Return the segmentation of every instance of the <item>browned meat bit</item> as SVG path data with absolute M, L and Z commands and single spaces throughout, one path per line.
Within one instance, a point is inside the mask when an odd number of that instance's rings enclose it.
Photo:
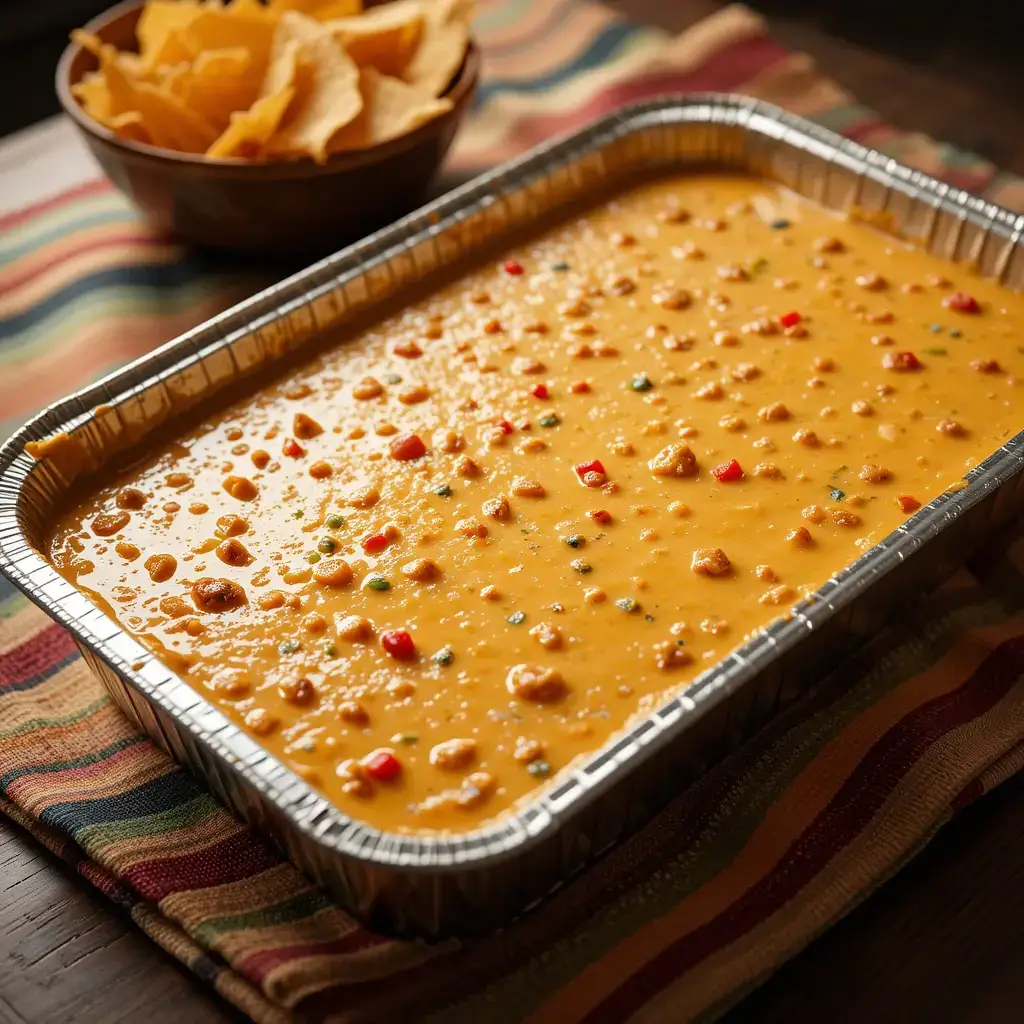
M 369 724 L 370 718 L 369 713 L 361 702 L 353 700 L 348 700 L 340 703 L 337 710 L 342 720 L 350 724 L 360 727 L 364 727 Z
M 323 432 L 322 426 L 316 421 L 307 415 L 300 412 L 295 415 L 293 421 L 293 433 L 296 438 L 303 440 L 307 440 L 319 435 Z
M 772 319 L 767 317 L 760 317 L 741 326 L 741 332 L 747 334 L 753 334 L 761 336 L 772 336 L 778 334 L 780 329 L 778 324 Z
M 115 550 L 118 555 L 128 561 L 133 561 L 139 557 L 141 553 L 137 546 L 128 542 L 122 541 L 115 544 Z
M 771 463 L 763 462 L 755 465 L 751 472 L 754 476 L 772 479 L 780 478 L 782 474 L 778 466 Z
M 864 400 L 856 400 L 851 405 L 851 411 L 860 416 L 866 417 L 873 414 L 873 406 L 868 402 Z
M 417 558 L 403 565 L 401 569 L 403 576 L 415 582 L 429 582 L 436 579 L 440 576 L 440 570 L 436 564 L 429 559 Z
M 236 538 L 230 538 L 223 541 L 216 549 L 216 553 L 219 559 L 229 565 L 240 567 L 251 563 L 252 557 L 243 544 Z
M 459 457 L 454 468 L 458 476 L 465 478 L 471 478 L 480 475 L 480 467 L 468 456 L 464 455 Z
M 729 264 L 717 268 L 717 276 L 722 280 L 736 282 L 749 280 L 749 276 L 747 272 L 741 265 L 735 264 Z
M 129 511 L 121 510 L 113 513 L 102 513 L 95 516 L 91 523 L 91 529 L 96 536 L 107 537 L 115 535 L 130 522 L 131 517 Z
M 593 347 L 586 343 L 579 343 L 569 347 L 567 351 L 570 357 L 579 359 L 592 358 L 594 355 Z
M 792 545 L 796 547 L 809 547 L 813 545 L 813 538 L 809 531 L 806 527 L 799 527 L 790 531 L 786 535 L 786 540 Z
M 312 682 L 306 676 L 282 681 L 277 688 L 278 692 L 282 699 L 291 704 L 298 706 L 308 706 L 316 696 L 316 690 Z
M 531 738 L 521 736 L 516 739 L 513 753 L 513 757 L 516 761 L 527 764 L 543 756 L 544 749 L 539 742 Z
M 788 420 L 791 415 L 786 405 L 781 402 L 774 402 L 762 408 L 758 411 L 758 418 L 766 422 L 774 422 Z
M 219 612 L 234 609 L 246 603 L 245 591 L 240 585 L 228 579 L 204 577 L 197 581 L 191 589 L 191 596 L 194 603 L 201 611 Z
M 563 641 L 563 637 L 559 628 L 552 624 L 546 622 L 542 622 L 530 629 L 529 634 L 542 646 L 550 650 L 555 650 L 561 648 Z
M 657 214 L 658 220 L 664 223 L 671 224 L 679 224 L 689 222 L 691 215 L 689 211 L 676 205 L 670 205 Z
M 192 485 L 192 478 L 186 473 L 178 471 L 168 474 L 165 480 L 167 486 L 175 488 L 183 488 Z
M 243 719 L 247 728 L 257 735 L 268 735 L 276 729 L 280 722 L 279 718 L 263 708 L 257 707 L 247 711 Z
M 712 400 L 720 400 L 724 395 L 724 390 L 718 381 L 710 381 L 699 388 L 694 392 L 692 397 L 697 399 Z
M 146 501 L 146 495 L 140 489 L 133 487 L 126 487 L 120 489 L 116 497 L 116 503 L 119 508 L 125 510 L 138 510 L 142 508 Z
M 860 275 L 855 279 L 858 286 L 866 290 L 873 291 L 885 290 L 888 286 L 887 280 L 881 275 L 875 272 L 871 272 L 866 274 Z
M 712 340 L 715 345 L 721 347 L 734 347 L 740 345 L 740 339 L 737 335 L 730 331 L 724 330 L 719 330 L 714 333 Z
M 886 347 L 895 344 L 895 339 L 888 335 L 882 334 L 871 336 L 871 344 L 882 347 Z
M 559 313 L 564 317 L 569 318 L 580 318 L 589 315 L 592 310 L 591 305 L 582 298 L 577 298 L 561 304 L 558 308 Z
M 257 469 L 264 469 L 270 463 L 270 453 L 262 449 L 258 449 L 253 451 L 250 457 Z
M 673 443 L 666 446 L 653 458 L 648 462 L 648 466 L 652 473 L 659 476 L 686 477 L 695 475 L 698 468 L 696 458 L 691 449 L 685 445 Z
M 692 662 L 692 657 L 680 641 L 667 640 L 655 644 L 653 650 L 655 662 L 658 668 L 663 671 L 669 671 L 684 667 Z
M 761 564 L 756 566 L 755 565 L 754 573 L 757 578 L 764 582 L 774 582 L 776 579 L 776 573 L 767 565 Z
M 608 289 L 613 295 L 624 296 L 633 293 L 636 289 L 636 283 L 633 278 L 626 275 L 619 275 L 611 280 L 608 285 Z
M 317 562 L 313 569 L 313 575 L 317 583 L 323 586 L 338 587 L 343 587 L 348 585 L 352 582 L 353 576 L 352 570 L 348 562 L 338 557 L 329 557 Z
M 812 370 L 817 373 L 826 372 L 831 372 L 835 370 L 835 363 L 833 359 L 829 357 L 819 357 L 814 358 L 812 362 Z
M 541 665 L 524 663 L 510 667 L 506 677 L 506 686 L 510 693 L 522 700 L 541 703 L 555 702 L 563 698 L 568 690 L 567 685 L 561 673 L 555 669 Z
M 511 368 L 513 373 L 524 375 L 537 375 L 545 372 L 547 368 L 545 364 L 536 358 L 528 357 L 524 357 L 513 360 Z
M 882 324 L 894 322 L 895 316 L 890 309 L 881 311 L 864 313 L 864 319 L 867 323 L 876 324 Z
M 681 245 L 672 249 L 672 254 L 675 258 L 687 261 L 701 260 L 705 258 L 705 253 L 701 248 L 691 241 L 687 241 Z
M 803 509 L 801 513 L 802 517 L 813 523 L 818 524 L 824 522 L 827 517 L 827 512 L 821 506 L 815 505 L 811 505 Z
M 757 378 L 760 374 L 760 369 L 755 365 L 751 363 L 740 363 L 730 371 L 730 375 L 734 380 L 748 382 Z
M 232 497 L 240 501 L 252 501 L 258 496 L 258 489 L 255 483 L 246 477 L 236 476 L 228 476 L 223 483 L 224 490 Z
M 369 620 L 364 617 L 356 615 L 347 615 L 336 623 L 337 634 L 340 638 L 353 642 L 363 641 L 368 639 L 372 636 L 373 628 Z
M 623 248 L 630 247 L 636 244 L 636 239 L 633 234 L 626 232 L 614 232 L 611 236 L 611 241 L 614 246 Z
M 806 447 L 816 448 L 820 446 L 820 440 L 814 431 L 807 430 L 802 428 L 794 433 L 793 438 L 794 441 Z
M 500 521 L 508 521 L 512 518 L 510 503 L 506 497 L 502 496 L 501 497 L 490 499 L 484 502 L 482 506 L 482 511 L 485 516 Z
M 466 810 L 474 808 L 486 801 L 494 791 L 496 784 L 494 777 L 489 772 L 474 772 L 464 779 L 456 800 L 456 805 L 460 808 Z
M 845 245 L 842 240 L 835 236 L 826 236 L 816 239 L 813 244 L 816 251 L 826 253 L 840 253 L 845 251 Z
M 958 422 L 946 419 L 939 422 L 936 427 L 937 431 L 947 436 L 954 437 L 961 437 L 965 436 L 967 432 L 965 427 Z
M 273 590 L 259 596 L 256 601 L 257 606 L 262 610 L 266 611 L 277 610 L 285 605 L 285 596 L 280 590 Z
M 690 306 L 692 299 L 691 293 L 685 289 L 669 285 L 654 294 L 653 301 L 662 309 L 673 311 L 683 310 Z
M 144 564 L 147 572 L 153 582 L 160 583 L 165 582 L 171 578 L 176 570 L 177 561 L 173 555 L 167 554 L 156 554 L 149 557 Z
M 483 524 L 472 518 L 465 518 L 456 522 L 455 527 L 455 531 L 468 539 L 486 537 L 488 532 L 487 527 Z
M 400 392 L 398 396 L 400 402 L 405 405 L 413 405 L 421 403 L 427 400 L 430 396 L 430 390 L 426 386 L 420 385 L 414 385 Z
M 1002 368 L 997 360 L 992 358 L 976 360 L 971 362 L 971 368 L 978 372 L 984 373 L 995 374 L 1002 372 Z
M 407 339 L 396 344 L 393 349 L 394 354 L 404 358 L 410 359 L 417 358 L 422 355 L 422 349 L 414 339 Z
M 465 440 L 463 436 L 454 430 L 447 430 L 437 436 L 436 445 L 441 451 L 449 454 L 457 452 L 463 449 L 465 445 Z
M 546 496 L 546 491 L 542 484 L 532 479 L 517 476 L 512 480 L 511 490 L 514 495 L 522 497 L 528 497 L 538 498 Z
M 429 755 L 429 760 L 431 764 L 445 771 L 457 771 L 468 767 L 475 759 L 477 755 L 477 741 L 469 738 L 456 738 L 441 742 L 433 746 Z
M 834 524 L 847 527 L 854 527 L 860 525 L 861 521 L 861 517 L 855 513 L 844 509 L 833 509 L 830 513 L 830 518 Z
M 218 518 L 215 531 L 216 535 L 223 539 L 242 535 L 246 533 L 248 529 L 248 521 L 242 517 L 232 514 L 228 514 Z
M 366 485 L 355 490 L 348 498 L 348 504 L 359 509 L 368 509 L 376 505 L 380 498 L 379 490 L 371 485 Z
M 369 400 L 379 397 L 383 392 L 383 387 L 377 379 L 371 376 L 367 376 L 355 385 L 352 392 L 354 398 L 358 400 Z
M 884 467 L 874 464 L 865 464 L 858 474 L 860 479 L 866 482 L 875 484 L 887 482 L 893 477 L 891 471 Z
M 317 612 L 311 612 L 303 617 L 302 622 L 303 628 L 308 632 L 315 634 L 321 633 L 326 630 L 328 623 L 326 618 L 321 614 Z
M 760 604 L 777 606 L 792 601 L 796 593 L 789 587 L 785 585 L 777 585 L 764 592 L 758 599 Z
M 318 460 L 309 467 L 309 475 L 315 479 L 325 479 L 333 475 L 333 468 L 330 463 L 324 460 Z
M 738 432 L 744 430 L 747 425 L 743 417 L 736 414 L 728 414 L 721 417 L 718 422 L 721 427 L 730 432 Z
M 699 548 L 692 553 L 691 568 L 693 572 L 714 577 L 725 575 L 731 570 L 731 562 L 723 551 L 719 548 Z

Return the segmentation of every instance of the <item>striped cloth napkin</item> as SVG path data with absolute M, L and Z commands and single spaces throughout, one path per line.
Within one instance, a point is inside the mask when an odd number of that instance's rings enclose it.
M 1018 770 L 1024 759 L 1024 551 L 1023 541 L 963 572 L 899 621 L 835 681 L 826 682 L 550 903 L 502 934 L 467 945 L 420 946 L 369 935 L 126 722 L 82 663 L 69 637 L 0 581 L 0 808 L 132 916 L 142 929 L 229 1001 L 262 1024 L 328 1019 L 346 1024 L 400 1020 L 549 1024 L 683 1021 L 716 1017 L 899 869 L 954 813 Z M 579 0 L 490 0 L 475 25 L 486 61 L 479 103 L 451 159 L 454 174 L 485 166 L 628 101 L 670 91 L 728 89 L 768 99 L 1007 205 L 1024 209 L 1024 185 L 976 157 L 888 128 L 817 72 L 808 58 L 788 53 L 769 38 L 762 20 L 741 6 L 727 8 L 677 38 L 627 22 L 600 5 Z M 0 438 L 38 407 L 180 332 L 263 284 L 256 275 L 153 235 L 109 185 L 98 180 L 0 223 Z

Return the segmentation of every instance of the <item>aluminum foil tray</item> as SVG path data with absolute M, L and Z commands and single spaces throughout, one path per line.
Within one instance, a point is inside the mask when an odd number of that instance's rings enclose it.
M 193 770 L 219 798 L 268 836 L 357 916 L 379 930 L 431 938 L 487 931 L 522 913 L 635 829 L 690 780 L 737 745 L 880 626 L 893 604 L 937 581 L 1024 506 L 1024 432 L 971 471 L 965 489 L 939 497 L 763 634 L 745 644 L 592 756 L 562 773 L 540 795 L 517 811 L 473 832 L 444 838 L 390 835 L 348 818 L 262 748 L 57 574 L 38 552 L 55 506 L 83 468 L 30 458 L 25 444 L 63 430 L 79 439 L 100 466 L 237 379 L 294 358 L 313 338 L 514 229 L 544 224 L 549 212 L 644 171 L 715 167 L 753 172 L 835 210 L 854 211 L 947 259 L 969 260 L 1010 287 L 1024 287 L 1024 219 L 779 110 L 751 100 L 712 94 L 654 100 L 622 111 L 491 171 L 395 224 L 278 284 L 37 416 L 0 449 L 0 571 L 69 632 L 122 709 L 166 751 Z

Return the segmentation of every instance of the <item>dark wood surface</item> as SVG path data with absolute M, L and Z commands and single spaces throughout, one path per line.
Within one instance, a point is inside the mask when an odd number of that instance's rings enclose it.
M 1024 779 L 1017 778 L 963 813 L 909 866 L 730 1013 L 729 1024 L 816 1024 L 820 1022 L 1011 1022 L 1024 1018 Z M 954 19 L 937 16 L 938 5 L 867 0 L 854 4 L 764 0 L 774 34 L 785 45 L 811 54 L 839 83 L 898 127 L 921 130 L 982 154 L 1024 175 L 1024 76 L 1013 48 L 1019 37 L 1007 20 L 994 32 L 994 6 L 985 0 L 969 9 L 989 16 Z M 148 940 L 130 920 L 0 816 L 0 1024 L 114 1024 L 141 1021 L 151 1024 L 227 1024 L 242 1019 Z M 678 31 L 720 6 L 712 0 L 612 0 L 614 6 L 635 18 Z M 51 51 L 60 51 L 52 33 L 18 49 L 18 68 L 34 54 L 33 77 L 48 82 Z M 26 96 L 24 109 L 45 117 L 49 99 Z

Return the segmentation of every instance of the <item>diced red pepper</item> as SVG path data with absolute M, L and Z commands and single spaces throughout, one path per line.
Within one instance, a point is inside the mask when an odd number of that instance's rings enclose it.
M 594 510 L 587 512 L 587 516 L 597 523 L 604 525 L 609 525 L 612 521 L 612 517 L 610 513 L 605 510 Z
M 427 449 L 421 438 L 415 434 L 397 436 L 389 445 L 391 457 L 402 462 L 420 458 L 426 454 Z
M 943 298 L 942 303 L 946 308 L 958 312 L 972 314 L 980 313 L 980 305 L 976 299 L 967 293 L 961 291 L 957 291 Z
M 497 421 L 497 425 L 502 431 L 506 435 L 514 432 L 516 428 L 511 422 L 503 418 Z
M 503 268 L 506 273 L 512 276 L 518 276 L 524 274 L 524 268 L 519 262 L 513 259 L 504 261 Z
M 901 511 L 905 513 L 912 513 L 921 507 L 921 503 L 915 498 L 909 495 L 900 495 L 895 499 Z
M 713 468 L 712 473 L 719 482 L 733 482 L 741 480 L 744 476 L 744 472 L 737 460 L 733 459 L 727 463 L 721 464 Z
M 292 438 L 287 438 L 283 445 L 283 454 L 288 457 L 294 458 L 298 458 L 306 454 L 305 450 Z
M 550 392 L 548 386 L 540 382 L 531 389 L 531 393 L 535 398 L 544 400 L 550 398 Z
M 388 536 L 382 533 L 367 536 L 362 542 L 362 546 L 365 553 L 370 554 L 375 554 L 380 552 L 387 548 L 390 542 Z
M 923 366 L 917 356 L 912 351 L 901 351 L 893 353 L 887 353 L 883 356 L 882 364 L 885 368 L 900 371 L 912 371 L 920 369 Z
M 592 487 L 602 487 L 607 480 L 607 474 L 603 465 L 600 461 L 595 459 L 585 463 L 577 464 L 574 469 L 579 479 L 585 486 Z
M 363 766 L 366 773 L 372 780 L 379 782 L 389 782 L 394 780 L 402 773 L 402 765 L 391 751 L 381 750 L 374 753 L 365 761 Z
M 381 646 L 390 656 L 398 660 L 410 660 L 416 656 L 416 646 L 409 632 L 402 630 L 388 630 L 381 635 Z
M 802 318 L 801 314 L 796 311 L 791 311 L 780 316 L 779 321 L 782 327 L 789 328 L 794 326 L 801 322 Z

